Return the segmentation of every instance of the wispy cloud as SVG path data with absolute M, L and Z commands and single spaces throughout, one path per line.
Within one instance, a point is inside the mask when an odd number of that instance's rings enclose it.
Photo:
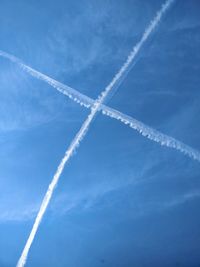
M 55 199 L 52 204 L 51 212 L 56 216 L 65 214 L 72 211 L 77 210 L 81 212 L 87 211 L 89 209 L 93 209 L 98 202 L 103 198 L 110 195 L 115 192 L 119 191 L 128 186 L 131 185 L 131 186 L 139 184 L 143 182 L 140 175 L 136 178 L 131 174 L 129 178 L 127 176 L 125 180 L 124 177 L 119 178 L 115 181 L 104 180 L 101 182 L 92 184 L 86 187 L 82 187 L 78 189 L 70 190 L 70 192 L 59 194 Z M 95 173 L 90 175 L 95 176 Z
M 0 110 L 0 133 L 5 133 L 11 131 L 20 130 L 24 130 L 32 128 L 48 122 L 55 119 L 58 114 L 54 109 L 56 101 L 51 101 L 50 97 L 45 98 L 43 99 L 39 98 L 39 94 L 34 95 L 34 91 L 33 85 L 27 82 L 27 78 L 26 74 L 22 73 L 18 73 L 17 69 L 14 68 L 14 73 L 12 68 L 4 68 L 3 66 L 0 76 L 1 91 L 0 94 L 1 101 Z M 14 74 L 16 71 L 16 77 Z
M 56 217 L 65 215 L 69 213 L 74 212 L 80 213 L 95 210 L 103 198 L 109 198 L 113 193 L 120 192 L 120 190 L 129 186 L 136 186 L 140 185 L 145 181 L 132 181 L 134 180 L 121 184 L 111 184 L 109 185 L 105 183 L 94 185 L 87 189 L 74 191 L 74 192 L 65 193 L 58 195 L 52 204 L 50 208 L 51 215 Z M 160 200 L 159 202 L 153 201 L 148 201 L 141 203 L 136 203 L 138 207 L 136 211 L 133 207 L 134 218 L 138 218 L 150 215 L 155 212 L 161 212 L 166 210 L 175 208 L 188 202 L 193 201 L 200 198 L 200 191 L 196 190 L 192 190 L 164 200 Z M 38 206 L 30 205 L 20 210 L 15 210 L 11 211 L 9 210 L 1 212 L 0 217 L 0 223 L 9 223 L 7 222 L 15 223 L 19 223 L 27 221 L 32 221 L 37 213 L 38 209 Z
M 189 201 L 191 201 L 197 198 L 200 198 L 200 191 L 198 190 L 192 190 L 192 191 L 182 194 L 184 195 L 178 196 L 172 199 L 162 203 L 160 208 L 163 209 L 168 208 L 172 208 L 183 204 Z
M 138 188 L 142 188 L 151 182 L 157 180 L 157 176 L 162 174 L 151 175 L 151 170 L 157 166 L 158 161 L 156 160 L 142 170 L 142 172 L 130 174 L 128 177 L 121 176 L 111 181 L 105 177 L 102 177 L 102 181 L 89 184 L 85 186 L 71 188 L 68 192 L 63 192 L 57 195 L 50 206 L 50 213 L 53 219 L 62 216 L 75 212 L 77 214 L 88 212 L 96 211 L 97 206 L 101 208 L 102 203 L 107 199 L 109 200 L 114 195 L 119 195 L 131 188 L 132 193 L 137 192 L 134 197 L 134 203 L 131 209 L 131 213 L 134 218 L 140 218 L 154 214 L 156 212 L 162 212 L 166 210 L 171 210 L 191 201 L 194 201 L 200 198 L 200 191 L 193 188 L 175 194 L 157 197 L 155 200 L 151 200 L 148 196 L 144 199 L 141 200 L 138 194 Z M 34 220 L 38 210 L 39 204 L 31 203 L 27 205 L 21 204 L 17 209 L 9 208 L 4 208 L 2 204 L 0 207 L 0 223 L 12 222 L 11 223 L 30 221 Z M 110 202 L 107 200 L 102 209 L 109 208 Z M 89 175 L 92 177 L 96 175 L 94 172 Z M 115 201 L 112 205 L 115 205 Z
M 51 212 L 52 216 L 63 216 L 67 214 L 75 212 L 79 214 L 90 211 L 96 211 L 96 207 L 101 205 L 103 200 L 112 198 L 113 195 L 120 195 L 121 192 L 125 192 L 128 188 L 132 188 L 132 193 L 137 192 L 137 188 L 140 188 L 149 183 L 148 181 L 157 179 L 157 177 L 148 177 L 149 170 L 154 166 L 148 167 L 143 173 L 131 175 L 125 179 L 122 177 L 116 181 L 110 182 L 105 180 L 101 183 L 96 183 L 89 186 L 73 190 L 70 190 L 70 192 L 59 194 L 54 200 L 51 206 Z M 193 201 L 200 198 L 200 190 L 190 189 L 178 194 L 163 196 L 158 197 L 154 200 L 149 199 L 149 197 L 141 200 L 139 196 L 136 195 L 134 198 L 134 203 L 132 207 L 131 212 L 134 218 L 138 218 L 154 214 L 156 212 L 162 212 L 168 209 L 173 209 L 188 202 Z M 109 210 L 109 206 L 103 206 L 104 210 L 107 207 Z M 108 200 L 106 205 L 110 205 Z M 127 200 L 128 202 L 128 195 Z
M 32 205 L 28 206 L 22 208 L 24 209 L 18 210 L 9 210 L 9 209 L 0 213 L 0 223 L 15 222 L 19 222 L 32 221 L 35 216 L 37 212 L 38 208 L 38 206 Z

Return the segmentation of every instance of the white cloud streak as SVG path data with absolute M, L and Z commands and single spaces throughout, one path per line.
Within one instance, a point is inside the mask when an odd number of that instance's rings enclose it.
M 174 138 L 160 132 L 131 117 L 120 112 L 116 110 L 111 109 L 107 107 L 106 106 L 106 110 L 102 110 L 103 114 L 105 114 L 122 122 L 137 131 L 145 137 L 151 140 L 160 144 L 160 145 L 175 149 L 183 153 L 191 158 L 200 162 L 200 152 L 197 150 L 187 145 L 182 142 L 177 140 Z
M 161 208 L 169 208 L 184 204 L 184 203 L 195 199 L 200 197 L 200 191 L 196 190 L 194 191 L 193 191 L 186 193 L 181 196 L 176 197 L 176 198 L 169 201 L 164 202 Z
M 55 80 L 40 72 L 30 67 L 23 63 L 23 61 L 12 55 L 0 50 L 0 56 L 1 56 L 15 63 L 21 67 L 21 68 L 32 76 L 47 83 L 63 94 L 74 100 L 76 102 L 88 108 L 92 106 L 94 104 L 94 100 L 80 93 L 76 90 Z
M 36 218 L 32 229 L 18 262 L 16 267 L 23 267 L 26 263 L 27 257 L 31 246 L 38 229 L 38 228 L 47 208 L 60 177 L 66 164 L 85 136 L 95 116 L 99 110 L 101 106 L 111 92 L 115 85 L 119 84 L 123 77 L 129 69 L 134 62 L 134 60 L 139 51 L 159 22 L 161 18 L 173 2 L 173 0 L 167 0 L 161 8 L 161 10 L 156 14 L 155 18 L 151 21 L 150 25 L 146 28 L 144 33 L 141 39 L 133 48 L 126 61 L 122 67 L 119 71 L 114 77 L 111 82 L 100 95 L 94 103 L 91 108 L 91 112 L 83 124 L 75 137 L 71 143 L 59 165 L 55 174 L 51 182 L 45 195 Z M 23 64 L 21 62 L 17 62 L 17 63 L 23 68 Z M 12 60 L 16 62 L 16 58 L 13 57 Z M 32 71 L 28 66 L 26 70 Z
M 169 147 L 177 150 L 183 153 L 191 158 L 200 162 L 200 152 L 197 150 L 179 141 L 174 138 L 160 132 L 131 117 L 120 112 L 114 109 L 100 103 L 98 106 L 98 110 L 100 110 L 103 114 L 120 121 L 133 129 L 137 131 L 145 137 L 151 140 L 160 144 L 160 145 Z M 19 65 L 20 67 L 34 77 L 41 80 L 46 82 L 57 90 L 63 94 L 67 96 L 74 101 L 87 108 L 91 108 L 94 104 L 95 100 L 91 98 L 64 84 L 57 81 L 38 71 L 37 71 L 23 63 L 21 60 L 7 53 L 0 50 L 0 56 L 4 57 Z M 108 90 L 109 86 L 115 85 L 115 81 L 119 83 L 121 79 L 120 73 L 127 72 L 127 70 L 130 70 L 131 61 L 130 60 L 135 57 L 141 46 L 140 41 L 134 48 L 129 57 L 127 61 L 124 65 L 120 71 L 114 78 L 110 85 L 105 89 Z M 147 29 L 141 40 L 145 40 L 147 34 L 151 30 Z M 163 7 L 167 8 L 172 1 L 168 1 L 168 4 L 165 4 Z M 155 27 L 155 22 L 153 21 L 151 25 Z M 157 18 L 161 17 L 158 11 Z M 123 67 L 127 65 L 127 69 Z
M 18 210 L 11 210 L 13 209 L 8 210 L 8 209 L 5 211 L 1 211 L 0 216 L 0 223 L 11 222 L 20 222 L 29 221 L 33 219 L 37 213 L 38 209 L 38 207 L 30 205 L 23 208 L 23 211 L 22 209 Z

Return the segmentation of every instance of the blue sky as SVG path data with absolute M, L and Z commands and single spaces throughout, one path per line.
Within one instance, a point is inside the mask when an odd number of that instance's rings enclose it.
M 67 165 L 30 251 L 26 267 L 102 267 L 129 267 L 133 266 L 146 267 L 156 266 L 171 267 L 181 266 L 188 267 L 196 267 L 200 262 L 199 250 L 200 242 L 200 219 L 199 210 L 200 198 L 199 163 L 174 150 L 164 147 L 145 138 L 136 132 L 117 121 L 99 114 L 96 118 L 80 147 Z M 163 2 L 159 0 L 153 1 L 130 0 L 118 1 L 38 1 L 28 0 L 8 1 L 0 0 L 0 23 L 1 49 L 20 58 L 30 66 L 94 98 L 102 91 L 122 65 L 134 44 L 138 41 L 147 25 Z M 89 112 L 64 96 L 43 82 L 35 79 L 7 60 L 0 57 L 0 157 L 1 161 L 0 178 L 0 267 L 15 266 L 30 231 L 40 204 L 49 183 L 67 147 Z M 113 97 L 109 100 L 108 105 L 134 117 L 155 128 L 195 148 L 200 150 L 200 104 L 200 94 L 198 88 L 200 81 L 199 71 L 200 19 L 199 15 L 200 5 L 198 0 L 177 0 L 139 54 L 136 64 Z

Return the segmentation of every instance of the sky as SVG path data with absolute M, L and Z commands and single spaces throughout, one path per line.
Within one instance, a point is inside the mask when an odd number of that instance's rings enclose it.
M 123 124 L 99 113 L 82 143 L 65 168 L 32 246 L 27 262 L 26 267 L 153 267 L 196 267 L 200 266 L 200 217 L 199 213 L 200 195 L 200 163 L 175 150 L 162 146 L 144 137 L 137 132 Z M 140 39 L 144 30 L 164 2 L 160 0 L 86 1 L 43 0 L 39 1 L 12 0 L 0 0 L 0 49 L 18 57 L 28 65 L 55 79 L 64 83 L 93 98 L 97 97 L 121 67 L 134 44 Z M 0 267 L 10 267 L 16 265 L 29 234 L 41 202 L 48 186 L 66 149 L 88 115 L 89 111 L 61 94 L 44 82 L 37 80 L 8 60 L 0 57 L 0 263 Z M 200 4 L 198 0 L 176 0 L 138 55 L 136 64 L 113 96 L 108 101 L 107 105 L 133 117 L 158 130 L 173 137 L 200 151 L 200 93 L 198 89 L 200 64 L 199 48 L 200 44 Z

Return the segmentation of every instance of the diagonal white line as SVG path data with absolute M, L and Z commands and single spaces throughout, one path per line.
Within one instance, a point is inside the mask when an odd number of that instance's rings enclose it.
M 79 104 L 89 108 L 90 107 L 93 105 L 95 100 L 92 99 L 80 93 L 76 90 L 72 88 L 69 86 L 62 84 L 64 83 L 59 82 L 52 78 L 32 68 L 24 63 L 23 61 L 16 57 L 12 55 L 1 50 L 0 51 L 0 56 L 7 59 L 21 67 L 21 68 L 32 76 L 47 83 L 53 87 L 60 92 L 72 99 L 76 102 L 80 103 Z
M 175 149 L 183 153 L 191 158 L 196 160 L 200 162 L 200 152 L 197 150 L 179 141 L 174 138 L 160 132 L 131 117 L 119 111 L 102 104 L 99 107 L 99 109 L 103 114 L 116 119 L 136 130 L 141 134 L 149 139 L 158 143 L 165 146 Z M 34 77 L 43 81 L 44 81 L 53 87 L 58 91 L 67 96 L 74 101 L 87 108 L 91 108 L 95 102 L 95 100 L 83 94 L 69 86 L 57 81 L 42 73 L 28 66 L 19 59 L 12 55 L 0 50 L 0 56 L 4 57 L 17 64 L 25 71 Z
M 94 103 L 91 108 L 91 112 L 81 127 L 79 131 L 71 143 L 64 156 L 64 157 L 59 165 L 51 183 L 50 184 L 43 200 L 32 229 L 25 246 L 20 258 L 17 264 L 17 267 L 22 267 L 25 265 L 30 248 L 36 234 L 41 221 L 47 208 L 52 195 L 61 175 L 65 165 L 81 142 L 86 134 L 97 112 L 99 111 L 100 107 L 106 99 L 108 95 L 112 90 L 113 86 L 120 80 L 130 65 L 133 61 L 136 55 L 142 46 L 159 22 L 162 16 L 170 6 L 174 0 L 169 0 L 165 2 L 165 3 L 154 19 L 147 28 L 144 33 L 140 41 L 136 44 L 127 60 L 120 70 L 115 76 L 109 85 L 105 89 Z

